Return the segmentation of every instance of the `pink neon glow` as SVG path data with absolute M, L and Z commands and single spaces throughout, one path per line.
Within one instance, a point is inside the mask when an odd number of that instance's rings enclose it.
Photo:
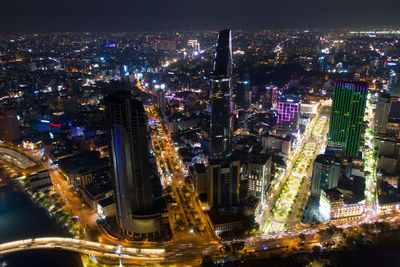
M 271 88 L 271 103 L 275 102 L 274 101 L 274 88 Z
M 277 104 L 277 108 L 278 114 L 277 123 L 282 122 L 289 122 L 293 120 L 298 112 L 299 112 L 299 107 L 298 103 L 292 103 L 278 102 Z
M 183 98 L 176 97 L 174 93 L 170 95 L 165 95 L 165 98 L 170 99 L 174 99 L 180 101 L 184 100 L 183 99 Z

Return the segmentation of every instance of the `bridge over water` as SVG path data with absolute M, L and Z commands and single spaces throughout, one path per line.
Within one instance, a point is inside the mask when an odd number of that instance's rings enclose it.
M 155 263 L 164 260 L 165 254 L 165 248 L 133 248 L 113 245 L 103 244 L 96 242 L 72 238 L 50 237 L 46 237 L 44 238 L 37 238 L 21 240 L 0 244 L 0 255 L 4 255 L 20 251 L 36 249 L 53 249 L 55 248 L 77 252 L 83 254 L 125 262 Z

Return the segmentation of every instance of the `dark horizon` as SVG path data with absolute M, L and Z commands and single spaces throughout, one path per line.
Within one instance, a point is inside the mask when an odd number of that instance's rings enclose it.
M 270 2 L 258 0 L 250 0 L 245 2 L 237 0 L 203 1 L 190 2 L 179 0 L 168 1 L 156 0 L 138 2 L 123 0 L 110 1 L 100 0 L 57 2 L 46 0 L 31 1 L 25 0 L 17 0 L 12 2 L 8 0 L 0 5 L 0 33 L 36 33 L 59 32 L 92 32 L 127 31 L 131 32 L 146 31 L 191 30 L 214 30 L 228 28 L 235 30 L 286 29 L 311 29 L 318 28 L 322 30 L 327 29 L 358 28 L 363 29 L 387 27 L 400 27 L 397 12 L 400 8 L 400 2 L 389 0 L 374 1 L 370 0 L 355 0 L 351 1 L 339 0 L 334 2 L 326 1 L 311 1 L 282 0 L 278 2 Z

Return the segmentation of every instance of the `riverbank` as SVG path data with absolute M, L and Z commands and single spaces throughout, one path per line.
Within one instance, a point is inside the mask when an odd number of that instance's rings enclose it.
M 69 237 L 73 236 L 63 224 L 57 223 L 57 220 L 49 215 L 48 211 L 44 208 L 36 206 L 27 194 L 13 185 L 12 183 L 4 186 L 0 187 L 0 243 L 13 241 L 22 239 L 51 236 Z M 82 265 L 79 254 L 71 252 L 67 252 L 55 250 L 38 250 L 34 251 L 29 251 L 8 255 L 0 260 L 0 267 L 3 262 L 7 263 L 7 267 L 34 266 L 46 266 L 69 267 L 73 266 L 82 267 Z
M 78 233 L 78 229 L 77 225 L 73 220 L 70 214 L 62 210 L 63 205 L 61 200 L 52 190 L 46 193 L 42 192 L 37 192 L 35 193 L 31 191 L 25 180 L 19 180 L 17 181 L 13 181 L 13 185 L 18 188 L 22 192 L 28 195 L 28 196 L 33 202 L 37 206 L 42 208 L 46 210 L 51 217 L 56 219 L 57 223 L 62 224 L 66 227 L 73 236 L 77 237 Z

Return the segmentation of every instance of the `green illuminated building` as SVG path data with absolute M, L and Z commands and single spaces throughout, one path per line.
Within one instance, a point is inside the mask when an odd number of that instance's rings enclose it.
M 330 149 L 344 152 L 344 156 L 352 157 L 357 156 L 359 148 L 361 133 L 363 125 L 363 120 L 367 97 L 368 91 L 368 84 L 364 82 L 335 82 L 333 101 L 330 119 L 330 124 L 328 140 L 328 148 Z

